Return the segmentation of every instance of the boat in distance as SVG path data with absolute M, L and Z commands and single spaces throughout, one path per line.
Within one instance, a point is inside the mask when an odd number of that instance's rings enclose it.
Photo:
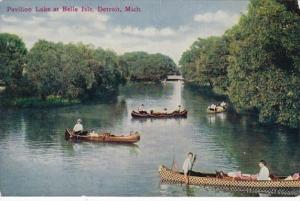
M 227 111 L 227 108 L 225 107 L 217 106 L 215 110 L 211 108 L 207 108 L 207 113 L 211 114 L 222 113 Z
M 142 113 L 134 111 L 132 111 L 131 116 L 134 118 L 186 118 L 187 116 L 187 112 L 188 114 L 187 110 L 185 110 L 178 112 L 179 111 L 175 111 L 170 113 L 148 113 L 144 112 Z

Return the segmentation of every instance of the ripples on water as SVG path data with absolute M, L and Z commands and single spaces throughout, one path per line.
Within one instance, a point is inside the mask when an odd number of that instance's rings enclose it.
M 70 107 L 50 109 L 28 109 L 20 110 L 0 109 L 0 190 L 3 195 L 78 195 L 103 196 L 238 196 L 250 194 L 224 192 L 205 188 L 192 186 L 187 188 L 183 185 L 172 185 L 160 184 L 158 170 L 159 164 L 171 165 L 174 158 L 180 168 L 187 152 L 191 151 L 197 154 L 198 158 L 194 168 L 204 172 L 241 170 L 248 173 L 254 173 L 258 172 L 257 161 L 264 159 L 269 162 L 271 171 L 280 174 L 289 174 L 300 169 L 300 138 L 298 132 L 274 128 L 265 128 L 258 125 L 255 119 L 245 116 L 238 118 L 228 113 L 213 115 L 206 114 L 206 109 L 208 105 L 216 100 L 208 96 L 201 95 L 177 82 L 172 82 L 164 86 L 160 85 L 140 83 L 130 83 L 121 88 L 118 100 L 110 103 L 79 105 Z M 98 131 L 110 131 L 117 134 L 123 134 L 138 130 L 141 134 L 141 141 L 135 145 L 100 144 L 94 143 L 73 143 L 64 141 L 64 130 L 72 126 L 78 117 L 83 119 L 84 127 Z M 148 108 L 155 108 L 160 111 L 167 106 L 170 112 L 180 104 L 189 110 L 188 119 L 136 120 L 131 118 L 130 112 L 142 103 Z

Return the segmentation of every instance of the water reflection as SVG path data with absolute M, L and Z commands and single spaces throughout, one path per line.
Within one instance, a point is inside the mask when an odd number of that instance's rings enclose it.
M 211 126 L 216 126 L 224 124 L 227 119 L 227 113 L 218 113 L 216 114 L 208 114 L 207 117 L 207 123 Z
M 185 185 L 159 185 L 159 176 L 157 170 L 158 166 L 162 164 L 170 165 L 174 157 L 180 168 L 187 152 L 191 151 L 199 155 L 193 169 L 205 172 L 240 170 L 249 173 L 258 173 L 257 161 L 264 159 L 269 162 L 271 171 L 277 174 L 286 175 L 300 169 L 300 137 L 299 132 L 273 127 L 261 127 L 253 116 L 237 116 L 230 113 L 224 113 L 212 115 L 206 113 L 207 106 L 212 102 L 220 101 L 209 95 L 201 94 L 179 82 L 169 82 L 164 85 L 159 84 L 131 83 L 120 88 L 120 96 L 114 101 L 106 103 L 92 103 L 60 108 L 40 109 L 0 110 L 0 188 L 2 193 L 6 195 L 73 195 L 108 196 L 248 196 L 253 194 L 243 193 L 236 193 L 213 189 L 197 187 L 186 188 Z M 100 131 L 107 131 L 117 134 L 127 134 L 131 131 L 138 131 L 141 135 L 141 141 L 131 146 L 115 144 L 89 143 L 88 142 L 76 143 L 65 141 L 64 136 L 65 129 L 73 126 L 77 118 L 82 118 L 84 128 Z M 129 113 L 143 103 L 149 109 L 156 108 L 160 110 L 167 107 L 169 112 L 180 104 L 188 110 L 188 117 L 184 119 L 132 119 Z
M 108 149 L 116 149 L 128 152 L 130 155 L 134 155 L 136 156 L 140 153 L 140 149 L 138 145 L 137 144 L 133 144 L 109 143 L 90 142 L 74 141 L 68 141 L 67 144 L 68 149 L 67 153 L 71 155 L 74 155 L 74 153 L 79 152 L 81 152 L 86 149 L 86 150 L 90 151 L 92 148 L 93 152 L 100 152 L 101 150 Z M 87 153 L 89 156 L 90 157 L 90 153 Z

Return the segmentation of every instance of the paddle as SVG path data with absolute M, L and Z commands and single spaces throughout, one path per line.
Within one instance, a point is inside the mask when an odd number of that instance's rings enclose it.
M 193 154 L 193 157 L 191 167 L 189 171 L 188 172 L 188 176 L 190 176 L 192 169 L 194 165 L 195 161 L 197 157 L 196 153 L 194 156 Z M 187 184 L 188 184 L 188 183 L 187 182 Z
M 196 153 L 193 157 L 193 160 L 191 166 L 191 171 L 193 167 L 197 157 Z
M 175 156 L 173 156 L 172 169 L 171 167 L 172 171 L 178 172 L 178 168 L 177 164 L 175 160 Z

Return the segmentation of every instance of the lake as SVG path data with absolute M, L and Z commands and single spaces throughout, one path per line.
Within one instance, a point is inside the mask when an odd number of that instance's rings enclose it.
M 103 103 L 91 103 L 65 107 L 45 109 L 0 109 L 0 192 L 5 196 L 128 196 L 253 196 L 251 194 L 226 192 L 199 187 L 191 187 L 187 189 L 184 185 L 173 185 L 161 184 L 158 173 L 159 165 L 164 164 L 170 167 L 174 159 L 180 168 L 188 151 L 198 154 L 194 169 L 205 172 L 215 172 L 215 170 L 232 171 L 240 170 L 244 172 L 253 174 L 259 171 L 257 163 L 263 158 L 268 162 L 271 172 L 282 175 L 286 175 L 300 170 L 300 132 L 274 127 L 265 127 L 258 124 L 256 118 L 249 116 L 238 116 L 228 113 L 210 115 L 206 113 L 207 106 L 216 101 L 213 97 L 200 93 L 185 86 L 180 82 L 169 82 L 165 85 L 146 83 L 130 83 L 120 88 L 118 99 Z M 82 118 L 84 128 L 99 131 L 107 131 L 117 134 L 126 134 L 133 130 L 141 133 L 141 141 L 134 145 L 127 145 L 92 143 L 76 143 L 65 141 L 64 132 L 66 128 L 72 128 L 78 118 Z M 152 119 L 137 120 L 131 118 L 130 112 L 142 103 L 149 109 L 163 110 L 166 106 L 170 112 L 180 104 L 189 111 L 187 119 Z

